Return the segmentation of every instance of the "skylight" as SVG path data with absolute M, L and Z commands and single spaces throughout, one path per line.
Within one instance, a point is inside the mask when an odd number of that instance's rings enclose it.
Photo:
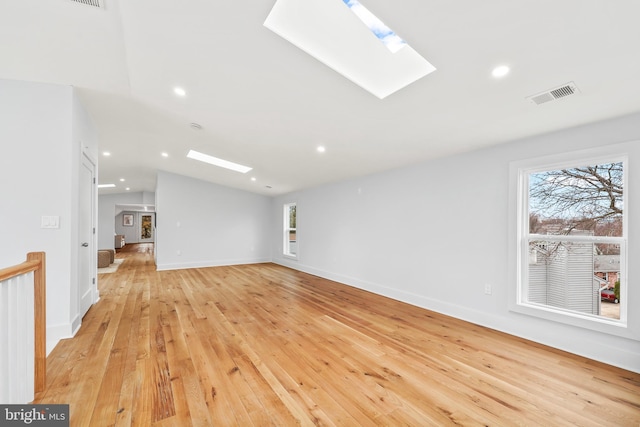
M 228 169 L 241 173 L 245 173 L 253 169 L 252 168 L 235 163 L 212 156 L 192 150 L 190 150 L 187 155 L 187 157 L 192 159 L 201 161 L 209 164 Z
M 381 99 L 397 91 L 434 71 L 435 67 L 413 49 L 356 0 L 277 0 L 264 23 L 266 27 L 350 80 Z
M 393 53 L 394 53 L 406 46 L 406 42 L 402 39 L 393 31 L 389 28 L 372 13 L 356 0 L 342 0 L 351 10 L 388 49 Z

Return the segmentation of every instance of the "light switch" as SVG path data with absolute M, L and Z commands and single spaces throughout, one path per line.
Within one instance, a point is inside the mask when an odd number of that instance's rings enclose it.
M 54 229 L 58 229 L 59 227 L 59 216 L 42 216 L 41 219 L 41 228 Z

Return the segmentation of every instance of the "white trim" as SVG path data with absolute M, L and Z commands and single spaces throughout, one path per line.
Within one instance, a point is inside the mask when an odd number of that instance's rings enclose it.
M 297 202 L 283 203 L 283 234 L 282 232 L 283 239 L 282 241 L 283 245 L 281 253 L 285 257 L 291 259 L 297 260 L 299 256 L 299 249 L 297 227 Z M 292 230 L 296 231 L 296 253 L 291 253 L 289 243 L 289 234 Z M 296 228 L 289 228 L 290 220 L 290 210 L 291 206 L 296 206 Z
M 174 263 L 160 264 L 156 266 L 156 271 L 163 271 L 187 269 L 198 268 L 218 267 L 225 266 L 266 263 L 271 262 L 271 258 L 253 258 L 251 259 L 235 259 L 212 261 L 196 261 L 184 263 Z
M 531 234 L 527 234 L 528 240 L 542 240 L 552 242 L 592 242 L 597 243 L 620 244 L 624 243 L 627 240 L 623 237 L 601 236 L 570 235 L 553 235 Z
M 636 372 L 640 372 L 637 355 L 634 351 L 616 347 L 611 347 L 606 342 L 598 343 L 599 348 L 608 348 L 608 350 L 598 354 L 587 351 L 578 351 L 572 347 L 570 340 L 558 340 L 554 333 L 541 338 L 530 332 L 523 332 L 509 322 L 505 322 L 503 317 L 479 310 L 475 310 L 468 307 L 446 302 L 436 299 L 386 286 L 379 283 L 366 281 L 348 276 L 337 274 L 300 263 L 294 263 L 281 259 L 274 259 L 272 263 L 320 277 L 396 300 L 472 323 L 556 348 Z
M 89 245 L 91 253 L 97 254 L 98 238 L 98 205 L 97 182 L 98 168 L 97 163 L 88 151 L 83 148 L 81 142 L 81 155 L 79 168 L 81 169 L 86 160 L 91 167 L 90 169 L 92 182 L 90 187 L 91 189 L 91 225 L 92 231 Z M 91 261 L 90 270 L 92 278 L 92 283 L 90 291 L 91 295 L 90 298 L 92 306 L 100 299 L 98 286 L 97 265 L 97 260 L 95 256 L 90 256 Z M 83 295 L 80 292 L 80 269 L 78 265 L 78 294 L 77 298 L 78 310 L 82 311 L 82 299 Z M 82 316 L 86 313 L 81 313 Z
M 628 173 L 629 169 L 629 157 L 627 151 L 634 142 L 629 142 L 570 152 L 512 162 L 510 166 L 509 175 L 510 180 L 509 187 L 509 270 L 512 284 L 509 288 L 509 310 L 515 312 L 570 325 L 636 340 L 640 340 L 640 331 L 636 331 L 628 327 L 628 265 L 627 261 L 628 239 L 629 203 L 628 196 L 633 193 L 629 187 Z M 537 238 L 549 241 L 559 241 L 613 243 L 621 245 L 621 285 L 620 320 L 591 315 L 525 301 L 523 295 L 524 285 L 527 281 L 529 240 Z M 623 237 L 613 237 L 544 235 L 528 234 L 528 196 L 529 192 L 528 177 L 531 173 L 574 167 L 589 164 L 609 163 L 623 162 L 624 197 L 623 202 Z
M 62 339 L 72 338 L 77 331 L 73 329 L 73 323 L 62 323 L 64 324 L 47 325 L 46 329 L 47 343 L 47 355 L 51 354 L 50 353 L 58 343 Z

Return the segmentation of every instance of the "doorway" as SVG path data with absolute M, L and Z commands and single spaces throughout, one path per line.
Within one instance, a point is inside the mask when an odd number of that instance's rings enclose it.
M 96 254 L 95 229 L 95 164 L 83 153 L 80 167 L 78 237 L 79 235 L 78 292 L 79 317 L 82 318 L 97 298 L 97 293 L 95 276 L 97 259 Z

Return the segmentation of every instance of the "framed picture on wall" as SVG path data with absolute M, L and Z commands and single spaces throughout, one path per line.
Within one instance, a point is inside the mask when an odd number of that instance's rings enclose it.
M 132 214 L 123 214 L 123 226 L 133 226 L 134 219 L 134 215 Z

